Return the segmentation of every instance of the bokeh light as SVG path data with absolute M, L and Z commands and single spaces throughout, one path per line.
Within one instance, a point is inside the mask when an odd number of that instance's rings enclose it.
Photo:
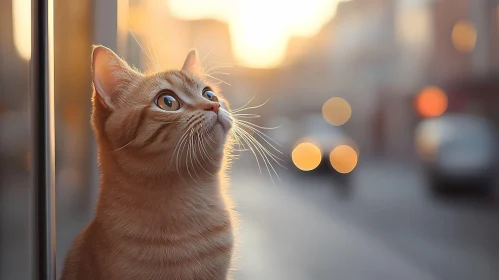
M 13 25 L 13 31 L 14 43 L 17 51 L 21 57 L 26 60 L 29 60 L 31 56 L 31 0 L 13 0 L 12 3 Z
M 352 172 L 356 166 L 358 162 L 358 156 L 355 150 L 351 147 L 347 145 L 340 145 L 333 149 L 333 150 L 330 154 L 330 162 L 333 168 L 340 173 L 346 174 Z
M 447 96 L 443 90 L 438 87 L 431 86 L 422 90 L 417 97 L 415 106 L 416 106 L 417 113 L 423 117 L 436 117 L 442 115 L 447 110 L 448 104 L 448 100 Z
M 296 167 L 303 171 L 310 171 L 315 169 L 321 163 L 322 155 L 320 149 L 315 145 L 309 142 L 305 142 L 300 144 L 296 146 L 292 153 L 292 160 Z
M 466 21 L 460 21 L 455 24 L 452 31 L 452 42 L 456 50 L 465 53 L 471 52 L 474 48 L 476 43 L 477 37 L 477 31 L 475 27 L 472 22 Z
M 330 99 L 325 102 L 322 108 L 322 113 L 325 120 L 329 123 L 336 126 L 340 126 L 346 123 L 350 119 L 352 112 L 351 105 L 344 99 L 339 97 L 335 97 Z

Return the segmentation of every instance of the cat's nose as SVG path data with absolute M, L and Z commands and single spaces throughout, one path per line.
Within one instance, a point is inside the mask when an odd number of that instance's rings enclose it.
M 216 102 L 210 102 L 206 104 L 205 109 L 206 110 L 214 111 L 217 115 L 220 107 L 220 103 Z

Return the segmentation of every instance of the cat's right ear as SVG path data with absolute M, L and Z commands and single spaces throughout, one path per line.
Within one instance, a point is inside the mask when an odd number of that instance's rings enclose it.
M 102 101 L 107 108 L 112 108 L 119 102 L 123 92 L 143 75 L 134 70 L 124 61 L 120 58 L 111 50 L 103 46 L 93 46 L 92 57 L 92 77 L 94 86 Z

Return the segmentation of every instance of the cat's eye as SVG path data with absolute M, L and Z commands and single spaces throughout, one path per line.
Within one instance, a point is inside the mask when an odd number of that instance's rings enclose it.
M 180 107 L 180 102 L 173 96 L 169 93 L 163 93 L 158 97 L 156 101 L 156 105 L 160 108 L 166 111 L 175 111 L 179 109 Z
M 209 100 L 214 102 L 218 102 L 218 98 L 212 90 L 208 88 L 206 88 L 203 92 L 202 96 Z

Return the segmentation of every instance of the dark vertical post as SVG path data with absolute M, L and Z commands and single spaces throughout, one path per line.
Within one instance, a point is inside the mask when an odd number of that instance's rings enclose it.
M 32 279 L 49 280 L 55 280 L 55 200 L 54 177 L 54 65 L 53 50 L 54 46 L 53 19 L 53 0 L 32 0 L 32 50 L 30 70 L 30 108 L 32 132 L 32 163 L 31 168 L 33 176 L 32 187 L 31 231 L 32 237 L 31 252 L 32 258 L 31 273 Z

